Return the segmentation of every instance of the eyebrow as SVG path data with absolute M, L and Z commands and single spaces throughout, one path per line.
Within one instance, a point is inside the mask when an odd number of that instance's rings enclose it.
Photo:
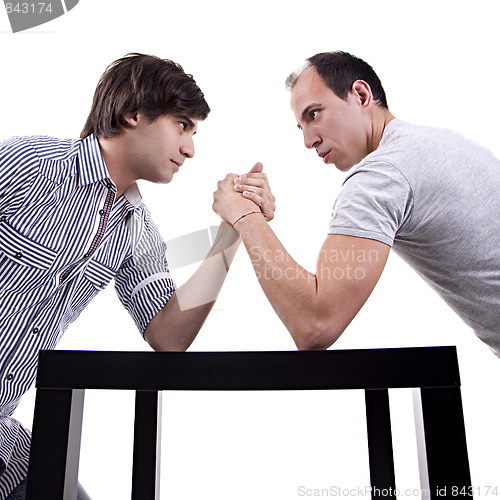
M 178 119 L 186 121 L 190 127 L 194 127 L 195 125 L 191 118 L 189 116 L 182 114 L 177 114 L 174 116 Z

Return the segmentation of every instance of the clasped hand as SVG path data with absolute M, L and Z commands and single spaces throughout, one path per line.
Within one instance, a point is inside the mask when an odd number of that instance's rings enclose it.
M 232 173 L 228 174 L 225 179 L 218 182 L 218 188 L 214 193 L 214 197 L 213 210 L 227 223 L 232 224 L 244 214 L 251 212 L 255 210 L 260 210 L 267 221 L 274 219 L 275 205 L 275 197 L 272 195 L 266 174 L 262 172 L 263 168 L 262 163 L 256 163 L 252 169 L 246 174 L 240 175 Z

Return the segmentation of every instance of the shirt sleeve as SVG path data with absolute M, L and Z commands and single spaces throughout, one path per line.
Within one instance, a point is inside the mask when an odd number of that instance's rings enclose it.
M 25 140 L 19 137 L 14 137 L 0 142 L 0 216 L 9 213 L 15 213 L 22 204 L 39 169 L 39 159 L 33 147 Z
M 409 182 L 399 169 L 388 163 L 378 162 L 367 163 L 357 169 L 345 180 L 334 206 L 329 226 L 329 234 L 338 234 L 373 239 L 392 246 L 398 230 L 410 219 L 413 202 L 413 195 Z
M 131 315 L 142 335 L 151 320 L 166 304 L 176 289 L 176 285 L 170 275 L 166 255 L 166 245 L 151 217 L 149 210 L 142 204 L 138 209 L 134 210 L 128 222 L 131 245 L 131 255 L 120 268 L 115 278 L 115 288 L 122 303 Z

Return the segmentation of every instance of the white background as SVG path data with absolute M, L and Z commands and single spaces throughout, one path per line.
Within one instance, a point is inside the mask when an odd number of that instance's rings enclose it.
M 211 208 L 216 182 L 230 171 L 245 172 L 257 161 L 263 162 L 278 202 L 273 229 L 295 259 L 312 272 L 343 175 L 305 149 L 290 110 L 284 79 L 317 51 L 348 50 L 369 62 L 381 77 L 393 115 L 412 122 L 453 128 L 500 154 L 498 115 L 499 48 L 497 1 L 427 1 L 255 1 L 246 3 L 224 1 L 82 0 L 71 12 L 55 21 L 23 33 L 12 34 L 5 11 L 0 11 L 1 109 L 0 140 L 12 135 L 45 134 L 63 137 L 77 137 L 85 121 L 97 80 L 109 63 L 131 51 L 149 53 L 179 61 L 201 86 L 213 111 L 196 135 L 196 154 L 168 186 L 141 185 L 142 194 L 166 240 L 219 223 Z M 165 393 L 163 414 L 162 498 L 194 500 L 203 498 L 283 500 L 298 498 L 305 488 L 363 487 L 369 484 L 362 392 L 318 393 L 260 393 L 242 394 Z M 416 275 L 392 254 L 385 272 L 368 303 L 333 348 L 457 345 L 462 379 L 462 391 L 472 478 L 475 487 L 496 486 L 500 495 L 500 439 L 496 428 L 500 413 L 498 389 L 500 362 Z M 216 306 L 190 350 L 292 350 L 295 346 L 259 288 L 247 255 L 240 249 Z M 95 500 L 129 498 L 132 445 L 133 393 L 87 391 L 80 473 L 80 479 Z M 58 348 L 100 350 L 149 350 L 109 286 L 69 330 Z M 407 391 L 391 391 L 398 488 L 418 488 L 410 396 Z M 34 394 L 30 390 L 15 415 L 30 427 Z M 179 285 L 193 269 L 181 269 L 173 275 Z

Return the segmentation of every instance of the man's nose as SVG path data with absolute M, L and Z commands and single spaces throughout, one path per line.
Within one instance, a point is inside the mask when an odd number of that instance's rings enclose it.
M 304 129 L 303 132 L 304 141 L 305 147 L 309 149 L 316 148 L 318 144 L 322 143 L 321 142 L 321 138 L 318 135 L 318 134 L 311 130 L 308 130 Z
M 193 157 L 195 153 L 193 137 L 191 136 L 185 140 L 182 144 L 180 150 L 181 154 L 188 158 L 192 158 Z

